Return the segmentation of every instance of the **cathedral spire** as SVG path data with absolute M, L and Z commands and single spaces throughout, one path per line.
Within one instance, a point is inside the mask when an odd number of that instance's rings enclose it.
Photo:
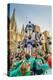
M 15 20 L 15 9 L 14 7 L 13 13 L 11 18 L 14 22 Z
M 16 24 L 15 13 L 15 8 L 14 8 L 11 18 L 11 29 L 14 29 L 16 32 L 17 25 Z
M 24 31 L 24 24 L 23 24 L 21 32 L 22 35 Z

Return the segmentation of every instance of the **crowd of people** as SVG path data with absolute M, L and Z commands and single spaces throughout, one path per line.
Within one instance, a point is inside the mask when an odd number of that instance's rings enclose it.
M 44 45 L 41 43 L 42 37 L 40 33 L 38 31 L 34 40 L 34 37 L 33 37 L 34 33 L 33 35 L 31 34 L 33 38 L 31 39 L 31 37 L 29 34 L 28 37 L 26 36 L 25 40 L 24 38 L 25 41 L 23 41 L 24 42 L 24 44 L 20 42 L 22 42 L 22 41 L 20 41 L 19 41 L 17 45 L 17 49 L 15 54 L 11 53 L 9 58 L 11 59 L 9 59 L 10 61 L 9 65 L 10 63 L 10 67 L 8 73 L 9 76 L 24 76 L 35 75 L 50 74 L 51 74 L 52 70 L 52 54 L 49 49 L 49 52 L 47 47 L 46 51 L 44 50 L 42 46 Z M 51 42 L 48 41 L 49 45 Z M 27 29 L 26 34 L 28 30 L 28 28 L 28 26 Z M 35 43 L 34 45 L 34 41 L 36 39 Z M 30 29 L 29 30 L 31 30 L 31 28 L 29 25 Z M 29 32 L 30 35 L 31 32 Z M 28 45 L 29 43 L 29 47 Z
M 42 54 L 37 52 L 37 51 L 33 51 L 31 55 L 29 55 L 28 53 L 26 54 L 26 52 L 24 50 L 21 51 L 21 54 L 20 53 L 17 53 L 14 55 L 14 57 L 13 56 L 11 56 L 11 59 L 10 59 L 11 61 L 10 62 L 11 63 L 11 67 L 8 74 L 9 74 L 9 76 L 24 76 L 25 75 L 26 76 L 26 75 L 29 76 L 29 75 L 40 75 L 40 74 L 48 74 L 49 73 L 50 74 L 51 73 L 52 63 L 51 61 L 52 61 L 52 57 L 50 52 L 48 54 Z M 50 73 L 49 70 L 50 70 Z M 20 48 L 19 48 L 20 49 Z M 13 58 L 12 57 L 13 57 Z

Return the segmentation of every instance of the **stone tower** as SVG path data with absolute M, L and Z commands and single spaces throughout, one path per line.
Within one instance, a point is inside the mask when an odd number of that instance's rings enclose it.
M 9 23 L 9 27 L 8 25 L 9 29 L 8 27 L 9 39 L 8 38 L 9 45 L 9 49 L 10 53 L 15 53 L 16 47 L 16 26 L 17 28 L 16 24 L 15 15 L 15 10 L 14 8 L 12 16 L 10 18 Z

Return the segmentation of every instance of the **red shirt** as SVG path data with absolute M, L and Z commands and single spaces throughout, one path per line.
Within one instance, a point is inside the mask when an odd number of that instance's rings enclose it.
M 48 63 L 49 67 L 52 67 L 52 59 L 51 55 L 49 56 L 48 57 Z
M 36 57 L 37 55 L 37 53 L 32 53 L 32 55 L 31 53 L 32 57 Z

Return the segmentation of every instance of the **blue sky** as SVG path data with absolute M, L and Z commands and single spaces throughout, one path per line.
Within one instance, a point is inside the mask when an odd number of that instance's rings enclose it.
M 35 5 L 30 5 L 16 4 L 10 4 L 10 17 L 12 14 L 15 7 L 15 11 L 16 19 L 17 27 L 19 30 L 20 31 L 22 27 L 23 23 L 24 25 L 28 23 L 29 20 L 36 25 L 39 25 L 41 29 L 41 31 L 48 30 L 50 33 L 52 30 L 52 21 L 51 23 L 52 19 L 52 11 L 51 6 Z

